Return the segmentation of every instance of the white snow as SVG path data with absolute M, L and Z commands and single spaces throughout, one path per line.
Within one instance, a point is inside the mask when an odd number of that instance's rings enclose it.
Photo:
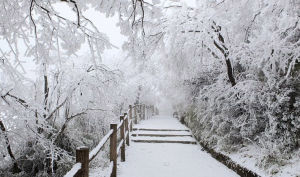
M 234 177 L 238 175 L 216 160 L 204 151 L 202 151 L 200 145 L 173 144 L 163 143 L 159 144 L 151 143 L 135 143 L 133 141 L 126 151 L 126 162 L 118 162 L 118 177 L 194 177 Z M 142 121 L 137 127 L 161 129 L 186 129 L 186 127 L 179 123 L 177 119 L 165 116 L 158 116 L 153 119 Z M 181 140 L 182 137 L 137 137 L 139 138 L 146 139 Z M 184 137 L 186 139 L 195 141 L 192 137 Z
M 106 173 L 105 177 L 110 177 L 113 169 L 113 161 L 111 161 L 109 166 L 106 170 L 106 172 L 105 175 Z
M 180 141 L 195 141 L 195 139 L 191 137 L 156 137 L 142 136 L 138 136 L 136 137 L 132 137 L 132 140 L 164 140 L 177 141 L 175 140 Z
M 266 177 L 296 177 L 300 176 L 300 153 L 294 153 L 299 155 L 295 157 L 294 157 L 288 161 L 289 163 L 285 165 L 280 167 L 276 166 L 274 168 L 279 172 L 275 174 L 270 174 L 265 170 L 257 166 L 257 162 L 260 160 L 257 158 L 259 153 L 263 153 L 258 151 L 261 149 L 259 147 L 251 146 L 247 146 L 242 149 L 238 152 L 229 154 L 225 154 L 228 156 L 234 161 L 241 165 L 242 166 L 256 173 L 261 176 Z
M 91 168 L 89 172 L 89 176 L 92 177 L 110 177 L 110 176 L 112 172 L 113 167 L 113 163 L 112 160 L 109 164 L 109 166 L 103 169 L 101 168 Z
M 154 117 L 148 120 L 141 121 L 138 125 L 135 125 L 135 128 L 139 128 L 156 129 L 167 129 L 182 130 L 186 130 L 187 128 L 183 125 L 175 118 L 169 117 L 171 116 L 152 116 Z
M 129 132 L 129 131 L 130 130 L 126 131 L 124 137 L 128 137 L 127 136 Z
M 124 121 L 123 120 L 118 124 L 117 129 L 119 129 L 121 127 Z
M 178 131 L 180 132 L 176 131 L 148 131 L 139 130 L 131 132 L 134 134 L 153 134 L 168 135 L 191 135 L 191 132 L 183 131 Z
M 121 177 L 189 177 L 235 177 L 239 176 L 225 166 L 214 159 L 206 152 L 202 151 L 200 147 L 196 145 L 174 144 L 160 144 L 138 143 L 133 143 L 130 147 L 127 152 L 126 162 L 119 164 L 118 176 Z
M 177 132 L 179 131 L 151 131 L 137 130 L 138 131 L 133 131 L 132 134 L 150 134 L 165 135 L 191 135 L 191 132 L 183 131 Z
M 117 154 L 119 154 L 121 148 L 124 142 L 124 140 L 121 140 L 117 148 Z

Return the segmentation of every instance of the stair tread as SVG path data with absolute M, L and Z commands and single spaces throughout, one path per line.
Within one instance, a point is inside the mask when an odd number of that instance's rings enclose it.
M 196 141 L 184 140 L 147 140 L 139 139 L 136 139 L 132 140 L 133 142 L 148 143 L 173 143 L 188 144 L 197 144 L 197 142 Z
M 137 133 L 133 133 L 132 136 L 136 137 L 140 136 L 144 136 L 157 137 L 192 137 L 192 135 L 190 134 L 153 134 Z
M 133 128 L 133 130 L 137 131 L 141 130 L 139 131 L 185 131 L 189 132 L 191 130 L 185 129 L 159 129 L 145 128 Z

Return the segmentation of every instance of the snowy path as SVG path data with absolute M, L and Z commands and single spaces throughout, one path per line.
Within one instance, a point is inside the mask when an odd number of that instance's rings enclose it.
M 175 143 L 148 143 L 132 142 L 126 153 L 126 162 L 119 162 L 118 169 L 118 177 L 233 177 L 239 176 L 225 166 L 214 159 L 207 153 L 201 150 L 199 145 Z M 185 131 L 153 131 L 137 130 L 133 132 L 136 135 L 130 139 L 135 140 L 176 141 L 176 140 L 195 142 L 194 138 L 185 135 L 190 135 L 186 127 L 179 123 L 179 121 L 171 117 L 161 116 L 157 116 L 149 120 L 146 120 L 135 126 L 136 129 L 162 129 L 183 130 Z M 145 134 L 174 135 L 170 137 L 168 136 L 159 137 L 155 136 L 145 136 Z M 186 136 L 179 136 L 184 135 Z

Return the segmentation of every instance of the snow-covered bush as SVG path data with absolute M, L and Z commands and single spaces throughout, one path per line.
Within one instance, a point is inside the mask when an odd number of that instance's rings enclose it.
M 122 73 L 112 72 L 107 68 L 98 66 L 98 68 L 85 68 L 74 69 L 65 67 L 62 72 L 50 72 L 48 76 L 49 80 L 48 84 L 49 92 L 49 96 L 47 100 L 47 110 L 37 104 L 44 99 L 43 95 L 38 93 L 43 93 L 43 87 L 39 87 L 39 83 L 29 84 L 24 84 L 22 88 L 19 92 L 11 91 L 3 98 L 9 103 L 1 106 L 6 108 L 6 112 L 2 112 L 1 120 L 4 124 L 9 138 L 11 147 L 15 153 L 16 160 L 21 169 L 29 174 L 34 175 L 39 172 L 54 172 L 59 176 L 65 173 L 66 169 L 62 170 L 66 165 L 70 163 L 75 152 L 76 147 L 83 145 L 94 147 L 105 134 L 108 130 L 110 122 L 119 117 L 118 106 L 122 103 L 123 99 L 118 96 L 120 92 Z M 4 163 L 8 163 L 11 159 L 7 154 L 6 148 L 1 148 L 1 156 L 6 157 Z M 15 94 L 25 100 L 24 103 L 14 103 Z M 2 141 L 1 146 L 5 147 L 6 142 Z M 39 166 L 36 164 L 44 164 Z M 26 169 L 23 165 L 27 165 Z

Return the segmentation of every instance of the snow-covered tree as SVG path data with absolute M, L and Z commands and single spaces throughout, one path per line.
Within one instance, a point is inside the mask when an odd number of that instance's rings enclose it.
M 299 1 L 289 0 L 270 1 L 265 0 L 255 1 L 228 1 L 224 0 L 204 1 L 198 1 L 192 7 L 179 2 L 172 2 L 164 6 L 164 15 L 146 30 L 146 35 L 130 43 L 139 51 L 148 51 L 148 53 L 140 53 L 141 63 L 151 64 L 160 63 L 154 66 L 160 71 L 163 79 L 161 83 L 172 100 L 181 105 L 185 105 L 191 109 L 178 106 L 184 111 L 189 111 L 186 121 L 200 139 L 215 149 L 225 151 L 234 151 L 244 146 L 255 145 L 260 147 L 264 153 L 260 154 L 260 164 L 266 167 L 270 165 L 271 160 L 277 159 L 277 163 L 299 149 L 300 114 L 299 109 L 300 94 L 299 89 L 300 45 L 300 28 L 299 24 L 300 14 L 300 5 Z
M 112 70 L 102 64 L 101 55 L 104 50 L 114 47 L 109 41 L 108 37 L 98 29 L 91 19 L 86 18 L 87 12 L 92 9 L 105 14 L 109 17 L 118 15 L 120 21 L 119 25 L 125 35 L 132 36 L 143 31 L 145 15 L 149 15 L 156 5 L 138 0 L 129 1 L 63 0 L 40 0 L 18 1 L 3 0 L 0 4 L 0 89 L 0 132 L 0 156 L 5 158 L 0 163 L 1 168 L 7 168 L 13 163 L 13 172 L 24 171 L 28 174 L 33 175 L 44 173 L 51 173 L 60 176 L 65 172 L 65 162 L 70 162 L 76 146 L 85 144 L 91 147 L 97 144 L 100 138 L 106 133 L 108 121 L 120 115 L 119 106 L 134 101 L 136 95 L 132 90 L 131 95 L 122 93 L 125 91 L 124 76 L 120 70 Z M 24 166 L 30 159 L 34 160 L 32 165 L 26 169 Z

